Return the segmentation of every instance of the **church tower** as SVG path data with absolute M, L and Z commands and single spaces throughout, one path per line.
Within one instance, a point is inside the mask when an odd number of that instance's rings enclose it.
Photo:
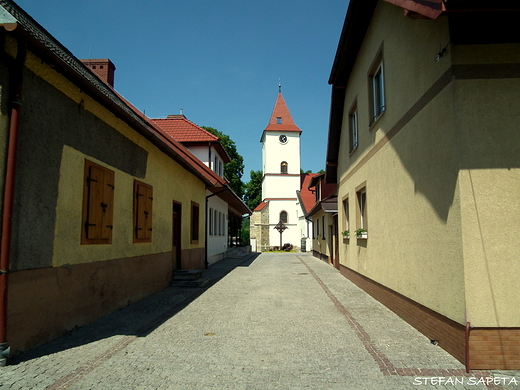
M 269 235 L 268 241 L 270 246 L 280 246 L 280 237 L 279 232 L 273 228 L 281 221 L 289 228 L 282 233 L 283 244 L 288 243 L 300 247 L 301 235 L 298 225 L 301 209 L 298 205 L 297 193 L 300 189 L 301 182 L 300 169 L 300 142 L 301 130 L 295 125 L 281 92 L 281 86 L 279 86 L 279 93 L 268 125 L 264 130 L 261 138 L 262 148 L 262 170 L 263 174 L 262 191 L 263 204 L 268 204 L 268 229 L 263 230 Z

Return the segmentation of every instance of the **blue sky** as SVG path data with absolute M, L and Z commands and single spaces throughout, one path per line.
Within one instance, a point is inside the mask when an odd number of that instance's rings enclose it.
M 302 169 L 315 172 L 324 168 L 331 92 L 328 80 L 349 0 L 193 0 L 180 2 L 176 0 L 91 0 L 83 2 L 67 0 L 14 0 L 29 14 L 78 58 L 109 58 L 116 66 L 115 89 L 149 117 L 158 118 L 177 113 L 182 109 L 185 116 L 197 125 L 214 127 L 231 137 L 237 145 L 238 152 L 244 157 L 245 168 L 243 180 L 249 181 L 249 170 L 261 170 L 261 133 L 267 125 L 277 97 L 279 78 L 282 84 L 282 93 L 294 120 L 301 130 Z

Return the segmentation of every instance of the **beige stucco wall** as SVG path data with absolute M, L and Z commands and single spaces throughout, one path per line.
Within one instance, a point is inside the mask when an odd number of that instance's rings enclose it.
M 76 87 L 60 74 L 29 52 L 27 58 L 26 66 L 33 72 L 58 89 L 68 97 L 78 103 L 83 102 L 84 109 L 90 112 L 149 153 L 145 178 L 135 178 L 67 146 L 63 146 L 56 217 L 53 266 L 73 264 L 168 252 L 172 250 L 172 201 L 182 203 L 182 250 L 204 248 L 205 206 L 205 185 L 121 120 Z M 114 227 L 112 245 L 80 245 L 83 195 L 84 164 L 86 158 L 115 171 Z M 153 186 L 153 238 L 151 243 L 133 243 L 133 186 L 134 178 Z M 191 201 L 199 203 L 199 241 L 195 244 L 190 243 Z
M 515 309 L 520 306 L 520 297 L 518 290 L 520 283 L 520 188 L 520 112 L 517 107 L 520 100 L 520 79 L 505 78 L 501 79 L 493 78 L 482 80 L 457 80 L 455 84 L 457 100 L 457 124 L 459 129 L 461 150 L 460 178 L 465 279 L 468 321 L 474 326 L 491 327 L 520 327 L 520 311 Z M 518 45 L 489 45 L 479 48 L 462 48 L 456 51 L 456 60 L 461 63 L 520 63 L 520 51 Z
M 338 200 L 349 197 L 350 231 L 356 231 L 356 189 L 366 182 L 367 204 L 368 240 L 357 240 L 353 234 L 348 241 L 340 240 L 340 263 L 462 324 L 465 318 L 464 274 L 460 230 L 460 204 L 457 179 L 456 134 L 453 122 L 452 95 L 449 87 L 430 100 L 428 107 L 411 116 L 405 126 L 389 141 L 385 137 L 451 65 L 450 52 L 438 63 L 434 59 L 440 48 L 449 42 L 447 22 L 443 17 L 436 21 L 415 21 L 403 17 L 402 9 L 380 0 L 349 82 L 346 96 L 340 154 Z M 369 96 L 368 73 L 381 48 L 383 52 L 386 110 L 373 127 L 369 127 Z M 348 114 L 356 98 L 359 118 L 359 146 L 349 159 Z M 339 231 L 346 230 L 342 204 L 340 208 Z
M 340 244 L 340 263 L 462 324 L 469 320 L 473 326 L 520 326 L 520 315 L 512 307 L 518 307 L 519 263 L 520 252 L 518 203 L 520 156 L 518 131 L 519 113 L 513 106 L 520 100 L 518 79 L 470 79 L 458 80 L 440 77 L 454 64 L 485 64 L 520 63 L 519 45 L 448 46 L 448 51 L 438 63 L 434 60 L 438 51 L 450 41 L 446 17 L 432 21 L 404 19 L 402 9 L 380 0 L 351 77 L 346 95 L 338 174 L 338 199 L 349 198 L 350 232 L 356 229 L 356 188 L 366 182 L 369 239 L 365 241 L 349 240 Z M 371 129 L 368 124 L 368 72 L 381 47 L 384 61 L 386 111 Z M 348 113 L 356 98 L 359 116 L 359 148 L 348 158 Z M 343 208 L 340 206 L 339 232 L 346 229 Z M 433 93 L 427 93 L 431 86 L 440 87 Z

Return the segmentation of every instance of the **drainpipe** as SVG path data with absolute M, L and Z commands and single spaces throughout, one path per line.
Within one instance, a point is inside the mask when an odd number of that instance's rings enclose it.
M 470 361 L 469 351 L 470 347 L 469 345 L 470 331 L 471 327 L 469 322 L 466 323 L 465 334 L 465 363 L 466 373 L 470 373 L 470 365 L 469 367 Z
M 228 190 L 228 189 L 227 185 L 222 190 L 216 193 L 206 196 L 205 209 L 206 214 L 205 235 L 205 269 L 207 269 L 209 265 L 208 262 L 208 232 L 209 228 L 208 223 L 209 220 L 208 215 L 208 204 L 209 198 L 220 194 Z
M 7 339 L 7 309 L 8 287 L 8 274 L 10 266 L 10 256 L 12 221 L 14 198 L 15 174 L 21 108 L 22 88 L 22 79 L 23 67 L 25 62 L 26 52 L 25 42 L 19 41 L 16 61 L 13 73 L 15 82 L 13 87 L 14 92 L 11 96 L 11 109 L 7 158 L 5 177 L 3 207 L 2 222 L 2 234 L 0 250 L 0 366 L 5 366 L 10 352 L 10 348 Z

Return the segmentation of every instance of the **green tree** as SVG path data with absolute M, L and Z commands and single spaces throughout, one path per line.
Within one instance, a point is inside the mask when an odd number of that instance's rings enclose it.
M 229 136 L 214 128 L 202 126 L 202 128 L 214 135 L 219 137 L 221 144 L 232 160 L 230 163 L 225 164 L 224 171 L 224 177 L 228 180 L 233 191 L 242 199 L 244 195 L 244 188 L 245 186 L 242 180 L 244 169 L 243 157 L 238 153 L 235 142 L 231 140 Z
M 303 171 L 303 169 L 300 169 L 300 173 L 304 173 L 306 174 L 313 173 L 312 170 Z M 325 172 L 322 168 L 321 170 L 316 173 L 320 174 L 325 173 Z
M 256 171 L 250 171 L 250 180 L 245 186 L 245 191 L 244 200 L 247 206 L 252 210 L 260 204 L 262 200 L 262 181 L 263 175 L 261 170 Z

